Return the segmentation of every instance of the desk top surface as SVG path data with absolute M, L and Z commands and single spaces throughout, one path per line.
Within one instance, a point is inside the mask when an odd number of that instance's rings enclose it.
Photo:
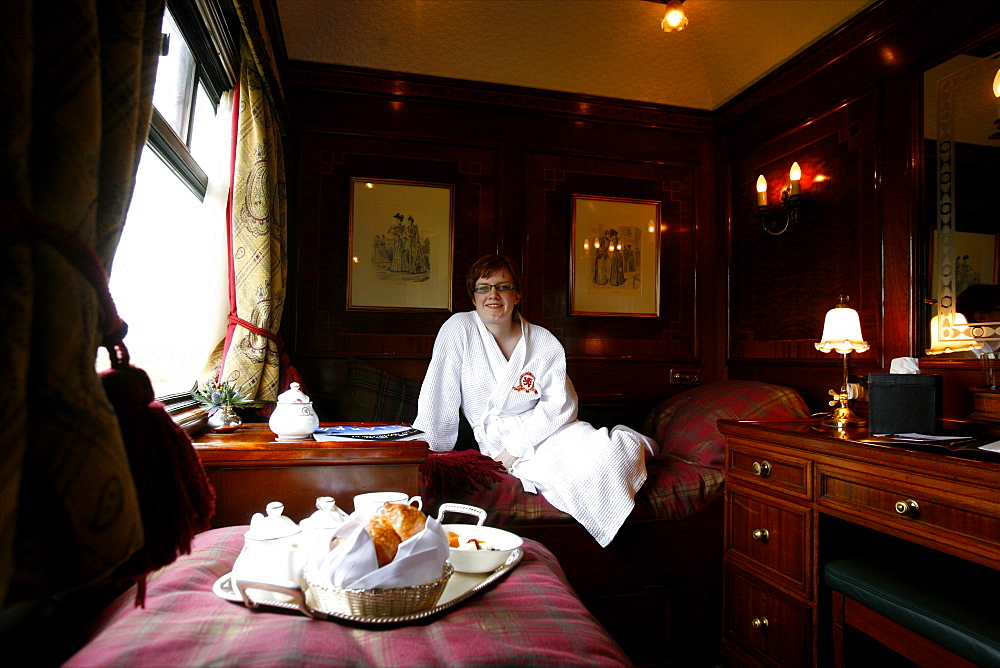
M 401 441 L 364 440 L 360 441 L 317 441 L 312 438 L 292 441 L 278 441 L 266 423 L 245 423 L 242 427 L 233 432 L 225 433 L 206 432 L 193 439 L 193 444 L 202 461 L 257 459 L 294 459 L 298 460 L 317 459 L 327 460 L 380 459 L 396 460 L 401 457 L 422 460 L 427 457 L 428 443 L 419 440 Z M 331 426 L 344 423 L 324 423 L 320 426 Z
M 877 459 L 891 459 L 910 458 L 918 460 L 938 461 L 992 471 L 994 475 L 1000 475 L 1000 453 L 980 449 L 979 446 L 1000 440 L 1000 431 L 996 426 L 963 421 L 941 421 L 935 435 L 952 437 L 953 440 L 937 441 L 904 440 L 890 436 L 871 435 L 865 428 L 839 430 L 822 427 L 817 419 L 795 420 L 765 420 L 757 421 L 719 420 L 719 427 L 723 434 L 729 436 L 755 437 L 764 434 L 778 442 L 793 443 L 833 454 L 862 456 Z M 968 435 L 970 439 L 960 439 Z

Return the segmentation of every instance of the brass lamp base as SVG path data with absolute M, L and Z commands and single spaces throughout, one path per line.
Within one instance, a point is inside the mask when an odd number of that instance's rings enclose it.
M 829 392 L 836 398 L 830 402 L 831 406 L 838 405 L 831 414 L 821 420 L 821 425 L 827 428 L 841 430 L 862 427 L 867 424 L 867 420 L 860 418 L 851 411 L 847 404 L 848 399 L 846 393 L 839 393 L 832 390 Z

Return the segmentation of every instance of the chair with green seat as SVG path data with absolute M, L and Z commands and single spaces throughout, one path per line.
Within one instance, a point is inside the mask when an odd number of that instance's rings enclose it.
M 827 586 L 832 590 L 834 665 L 838 668 L 851 664 L 845 646 L 845 627 L 852 627 L 918 665 L 957 668 L 964 666 L 1000 667 L 1000 571 L 914 546 L 902 552 L 860 556 L 832 561 L 825 565 L 824 576 Z M 860 657 L 855 666 L 865 661 Z

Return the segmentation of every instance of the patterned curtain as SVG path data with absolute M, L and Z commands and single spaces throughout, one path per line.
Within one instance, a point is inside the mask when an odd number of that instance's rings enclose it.
M 282 388 L 281 342 L 277 335 L 284 305 L 287 269 L 286 187 L 281 137 L 273 109 L 263 88 L 255 59 L 245 42 L 242 49 L 231 209 L 230 238 L 230 291 L 231 311 L 226 339 L 217 349 L 199 380 L 201 384 L 219 379 L 242 389 L 260 406 L 274 401 Z
M 164 1 L 107 2 L 103 0 L 23 0 L 3 3 L 0 16 L 0 78 L 4 83 L 0 96 L 0 235 L 0 444 L 0 599 L 4 607 L 66 591 L 106 578 L 144 543 L 135 489 L 117 421 L 94 369 L 101 335 L 98 296 L 88 279 L 36 233 L 41 224 L 77 239 L 98 253 L 106 273 L 121 233 L 149 123 Z

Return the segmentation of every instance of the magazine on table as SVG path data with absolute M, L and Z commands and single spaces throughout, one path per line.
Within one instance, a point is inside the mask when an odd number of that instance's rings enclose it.
M 387 424 L 385 425 L 338 425 L 318 428 L 313 435 L 314 439 L 318 441 L 398 441 L 421 440 L 425 433 L 420 430 L 404 424 Z

